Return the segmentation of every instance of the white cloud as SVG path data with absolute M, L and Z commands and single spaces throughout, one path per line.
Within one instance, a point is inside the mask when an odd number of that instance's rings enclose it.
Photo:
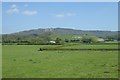
M 13 8 L 17 8 L 17 7 L 14 3 L 11 7 L 13 10 Z
M 67 13 L 63 14 L 57 14 L 54 16 L 58 18 L 71 17 L 76 16 L 76 14 L 74 13 Z
M 55 16 L 58 18 L 62 18 L 66 16 L 63 14 L 56 14 Z
M 67 13 L 66 16 L 76 16 L 76 14 L 74 13 Z
M 37 11 L 33 11 L 25 10 L 27 11 L 23 11 L 22 14 L 29 15 L 34 15 L 39 13 Z
M 8 14 L 18 14 L 20 12 L 16 5 L 14 4 L 12 5 L 11 5 L 10 9 L 9 9 L 5 12 Z
M 8 14 L 18 14 L 19 13 L 19 9 L 15 8 L 14 9 L 10 9 L 5 12 Z
M 20 11 L 17 6 L 17 5 L 14 4 L 9 7 L 11 8 L 6 11 L 7 14 L 19 14 L 17 13 L 21 14 L 30 15 L 34 15 L 38 13 L 37 11 L 29 11 L 31 10 Z M 26 4 L 23 6 L 27 7 L 29 5 Z

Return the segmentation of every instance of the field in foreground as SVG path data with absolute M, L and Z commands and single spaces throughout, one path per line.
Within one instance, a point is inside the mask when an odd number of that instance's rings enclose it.
M 68 46 L 59 46 L 51 45 L 53 46 L 45 45 L 47 46 L 43 45 L 4 45 L 2 51 L 3 49 L 3 78 L 69 78 L 67 77 L 72 78 L 117 78 L 118 76 L 118 51 L 70 51 L 64 51 L 60 50 L 54 51 L 38 51 L 39 48 L 54 48 L 56 47 L 61 48 L 59 47 L 64 48 L 62 47 L 68 48 Z M 91 45 L 95 48 L 101 48 L 102 46 L 97 45 L 99 46 Z M 83 47 L 76 45 L 77 46 L 76 48 L 83 48 Z M 87 47 L 85 48 L 92 48 L 87 45 L 83 45 Z M 109 46 L 112 47 L 116 48 L 115 44 L 114 46 Z M 103 47 L 104 48 L 105 48 L 104 44 Z M 107 48 L 109 47 L 107 46 L 106 46 Z M 74 47 L 75 48 L 75 44 Z M 71 47 L 73 47 L 72 45 Z M 69 46 L 70 48 L 70 45 Z

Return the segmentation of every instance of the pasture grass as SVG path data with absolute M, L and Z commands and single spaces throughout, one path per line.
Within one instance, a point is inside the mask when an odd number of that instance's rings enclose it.
M 58 51 L 38 51 L 39 48 L 54 48 L 58 47 L 63 48 L 61 47 L 83 48 L 83 46 L 90 48 L 91 48 L 91 46 L 79 45 L 67 46 L 69 45 L 60 46 L 62 45 L 4 45 L 2 51 L 3 49 L 3 78 L 117 78 L 118 76 L 118 51 Z M 100 48 L 102 47 L 106 48 L 109 46 L 99 46 Z M 92 48 L 94 48 L 93 46 Z

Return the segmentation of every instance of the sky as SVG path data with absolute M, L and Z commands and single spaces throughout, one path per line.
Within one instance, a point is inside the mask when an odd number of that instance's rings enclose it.
M 83 30 L 92 30 L 117 31 L 118 29 L 118 3 L 116 2 L 3 2 L 2 5 L 2 33 L 4 34 L 8 33 L 7 34 L 21 31 L 33 29 L 44 28 L 69 28 Z
M 1 0 L 4 2 L 119 2 L 119 0 Z

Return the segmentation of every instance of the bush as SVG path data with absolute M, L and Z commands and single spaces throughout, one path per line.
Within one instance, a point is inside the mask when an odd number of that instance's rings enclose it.
M 81 41 L 84 43 L 96 43 L 97 41 L 97 37 L 95 36 L 90 36 L 86 35 L 84 36 L 83 36 Z

